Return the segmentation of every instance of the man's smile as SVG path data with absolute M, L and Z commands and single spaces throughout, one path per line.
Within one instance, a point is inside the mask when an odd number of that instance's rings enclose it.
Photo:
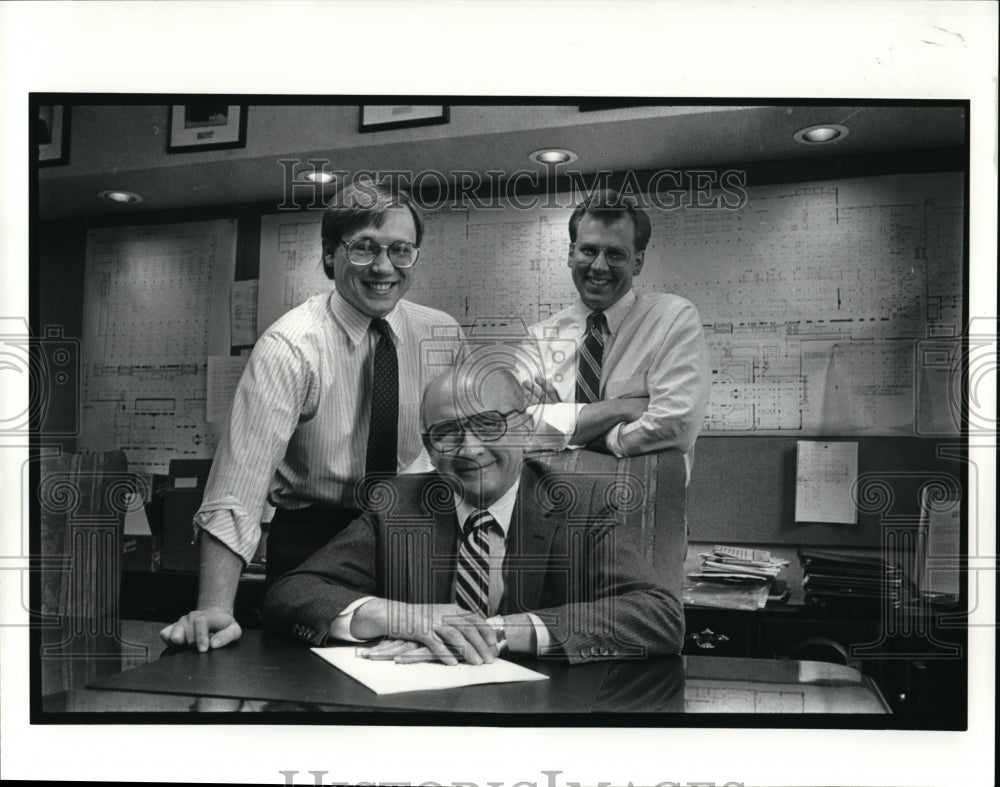
M 387 293 L 397 284 L 396 282 L 368 281 L 362 281 L 365 287 L 377 293 Z
M 456 473 L 463 474 L 468 474 L 477 473 L 495 464 L 497 460 L 491 459 L 484 459 L 482 463 L 470 461 L 456 462 L 453 468 Z

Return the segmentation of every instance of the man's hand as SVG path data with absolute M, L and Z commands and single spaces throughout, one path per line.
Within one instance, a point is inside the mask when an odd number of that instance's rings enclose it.
M 498 653 L 495 632 L 482 616 L 464 609 L 455 604 L 409 604 L 381 599 L 373 599 L 355 610 L 351 626 L 352 635 L 362 640 L 386 635 L 389 639 L 425 646 L 432 658 L 449 665 L 457 664 L 460 659 L 471 664 L 493 663 Z M 384 654 L 393 653 L 394 658 L 410 649 L 394 643 L 384 643 Z
M 363 657 L 371 660 L 384 661 L 392 660 L 400 663 L 416 660 L 425 661 L 436 661 L 434 657 L 430 655 L 430 651 L 416 642 L 394 639 L 386 639 L 373 647 L 360 649 L 359 654 Z M 421 658 L 411 659 L 410 654 L 424 654 Z
M 581 408 L 577 421 L 577 425 L 571 443 L 584 446 L 592 441 L 601 441 L 609 430 L 619 423 L 630 423 L 639 419 L 649 406 L 649 397 L 635 397 L 630 398 L 599 400 Z
M 522 386 L 527 393 L 529 401 L 529 405 L 541 405 L 559 402 L 560 398 L 552 382 L 538 375 L 531 381 L 526 380 L 522 381 Z
M 195 610 L 180 618 L 177 622 L 162 629 L 160 633 L 161 638 L 166 644 L 176 646 L 195 645 L 200 652 L 223 647 L 240 638 L 243 630 L 230 612 L 217 608 L 209 608 L 200 610 Z

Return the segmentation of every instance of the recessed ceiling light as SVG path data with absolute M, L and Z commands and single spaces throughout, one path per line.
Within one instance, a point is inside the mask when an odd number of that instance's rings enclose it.
M 532 152 L 529 156 L 529 160 L 548 166 L 569 163 L 576 160 L 578 157 L 576 153 L 568 149 L 552 148 L 544 148 Z
M 99 193 L 99 197 L 103 199 L 123 204 L 133 204 L 143 202 L 142 197 L 136 193 L 122 190 L 106 190 Z
M 335 179 L 333 173 L 320 170 L 310 170 L 301 173 L 302 178 L 307 181 L 315 183 L 326 184 L 331 182 Z
M 849 134 L 849 129 L 845 126 L 838 124 L 820 124 L 811 126 L 801 129 L 794 134 L 794 140 L 802 144 L 822 144 L 841 140 Z

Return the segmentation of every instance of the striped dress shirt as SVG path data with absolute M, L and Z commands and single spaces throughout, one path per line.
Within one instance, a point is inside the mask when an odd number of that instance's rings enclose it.
M 214 459 L 201 507 L 195 516 L 195 526 L 212 534 L 248 562 L 253 558 L 261 533 L 260 522 L 266 501 L 280 508 L 296 509 L 311 505 L 358 507 L 353 496 L 355 483 L 364 477 L 372 381 L 372 356 L 379 336 L 369 329 L 371 318 L 358 311 L 336 292 L 314 296 L 280 318 L 258 339 L 237 388 L 228 426 Z M 423 456 L 419 412 L 422 393 L 430 381 L 455 361 L 463 338 L 458 322 L 444 312 L 401 300 L 386 318 L 396 344 L 399 366 L 398 470 L 404 470 Z M 423 461 L 413 469 L 430 469 Z

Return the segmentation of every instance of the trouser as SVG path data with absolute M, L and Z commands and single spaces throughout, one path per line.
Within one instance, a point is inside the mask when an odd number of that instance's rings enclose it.
M 267 545 L 266 578 L 269 584 L 285 573 L 295 568 L 324 545 L 362 513 L 359 509 L 327 506 L 313 506 L 297 510 L 277 509 L 269 527 Z

